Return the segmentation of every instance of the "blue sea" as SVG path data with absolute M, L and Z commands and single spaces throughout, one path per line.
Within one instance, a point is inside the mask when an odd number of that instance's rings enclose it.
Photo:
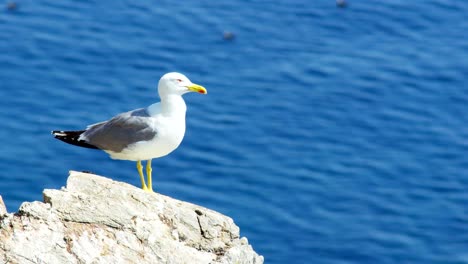
M 12 0 L 0 2 L 0 192 L 10 212 L 15 212 L 23 201 L 42 200 L 42 189 L 65 187 L 69 170 L 86 170 L 117 180 L 141 186 L 134 162 L 113 160 L 103 152 L 75 147 L 56 140 L 50 134 L 50 130 L 76 130 L 129 110 L 147 106 L 159 100 L 156 89 L 159 78 L 166 72 L 179 71 L 208 89 L 208 95 L 187 94 L 187 133 L 181 146 L 168 156 L 153 161 L 153 181 L 157 192 L 216 210 L 233 218 L 253 247 L 269 263 L 468 263 L 468 2 L 438 0 L 416 1 L 369 1 L 347 0 L 347 7 L 338 7 L 335 1 L 292 0 L 288 1 L 249 0 L 241 1 L 129 1 Z

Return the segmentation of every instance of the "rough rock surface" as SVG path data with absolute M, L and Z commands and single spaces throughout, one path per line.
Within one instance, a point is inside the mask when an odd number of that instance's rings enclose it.
M 1 196 L 0 197 L 0 216 L 1 216 L 7 213 L 7 210 L 5 205 Z
M 239 229 L 230 218 L 208 209 L 192 204 L 176 200 L 160 194 L 150 194 L 130 185 L 95 175 L 71 171 L 66 187 L 61 190 L 43 190 L 44 202 L 24 202 L 16 214 L 7 214 L 2 202 L 0 206 L 0 263 L 184 263 L 263 263 L 263 257 L 254 252 L 247 239 L 239 237 Z

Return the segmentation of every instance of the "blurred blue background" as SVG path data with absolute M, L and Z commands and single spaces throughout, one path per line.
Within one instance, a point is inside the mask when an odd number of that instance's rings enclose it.
M 421 1 L 349 1 L 346 8 L 337 7 L 335 1 L 292 0 L 288 1 L 95 1 L 17 0 L 16 5 L 3 1 L 0 13 L 0 191 L 10 211 L 16 211 L 23 201 L 42 200 L 42 189 L 64 187 L 69 170 L 86 170 L 139 186 L 139 179 L 133 162 L 111 160 L 105 153 L 74 147 L 53 139 L 49 131 L 56 129 L 80 129 L 124 111 L 146 106 L 158 100 L 156 86 L 159 79 L 167 71 L 180 71 L 209 90 L 208 96 L 189 94 L 185 96 L 188 107 L 186 136 L 181 146 L 169 156 L 153 161 L 155 188 L 157 192 L 214 209 L 232 217 L 258 253 L 264 255 L 266 263 L 468 263 L 468 114 L 468 88 L 466 82 L 468 71 L 468 2 L 435 0 Z

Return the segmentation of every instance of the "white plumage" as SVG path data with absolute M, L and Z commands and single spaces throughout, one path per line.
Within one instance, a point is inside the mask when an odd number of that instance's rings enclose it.
M 68 143 L 84 147 L 101 149 L 110 155 L 114 159 L 137 161 L 137 166 L 142 182 L 143 189 L 152 191 L 151 176 L 151 159 L 161 157 L 170 153 L 178 147 L 182 141 L 185 133 L 185 127 L 186 105 L 182 95 L 188 92 L 208 93 L 205 88 L 192 82 L 185 76 L 179 73 L 172 72 L 164 75 L 160 80 L 158 86 L 158 91 L 161 101 L 146 108 L 136 109 L 116 116 L 109 120 L 88 126 L 84 131 L 52 131 L 55 137 Z M 141 160 L 148 160 L 147 167 L 148 186 L 146 186 L 142 173 Z

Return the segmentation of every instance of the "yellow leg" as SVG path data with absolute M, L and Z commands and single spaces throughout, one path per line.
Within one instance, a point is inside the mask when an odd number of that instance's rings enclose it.
M 146 171 L 147 175 L 148 189 L 147 191 L 152 192 L 153 192 L 152 185 L 152 172 L 151 161 L 152 161 L 151 159 L 147 161 Z
M 143 173 L 142 168 L 143 168 L 141 164 L 141 162 L 139 159 L 137 162 L 137 169 L 140 176 L 141 181 L 142 185 L 142 189 L 146 191 L 148 191 L 148 187 L 146 186 Z

